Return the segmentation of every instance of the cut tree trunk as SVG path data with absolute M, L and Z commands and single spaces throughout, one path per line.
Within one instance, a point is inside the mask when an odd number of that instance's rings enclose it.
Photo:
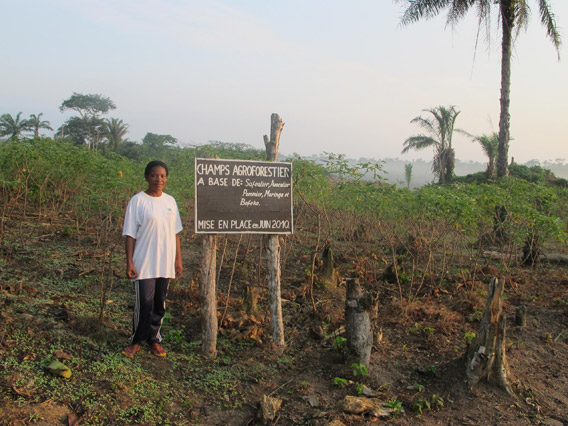
M 363 364 L 368 368 L 369 366 L 371 350 L 373 342 L 373 336 L 371 323 L 372 311 L 375 306 L 373 299 L 369 293 L 363 291 L 359 283 L 359 279 L 353 278 L 346 280 L 345 324 L 348 352 L 348 361 Z
M 515 315 L 515 324 L 518 326 L 522 327 L 526 327 L 527 322 L 526 311 L 526 305 L 522 305 L 517 308 Z
M 337 271 L 334 266 L 334 262 L 333 253 L 329 243 L 327 243 L 324 248 L 322 256 L 323 264 L 321 273 L 320 277 L 322 285 L 327 289 L 332 289 L 337 287 L 338 279 Z
M 258 299 L 259 295 L 256 287 L 247 281 L 245 289 L 245 297 L 243 305 L 246 313 L 249 315 L 256 315 L 258 312 Z
M 537 231 L 533 228 L 530 233 L 527 237 L 525 241 L 525 245 L 523 247 L 523 253 L 522 257 L 521 264 L 525 266 L 531 266 L 537 263 L 541 256 L 541 242 Z
M 508 367 L 505 352 L 505 345 L 506 317 L 502 311 L 502 301 L 505 279 L 492 278 L 488 287 L 488 297 L 477 335 L 468 349 L 466 373 L 470 385 L 475 385 L 481 380 L 504 389 L 506 393 L 511 394 L 511 389 L 507 381 Z
M 568 265 L 568 256 L 560 254 L 554 253 L 552 254 L 541 254 L 538 259 L 538 263 L 545 263 L 559 265 Z M 517 259 L 520 263 L 523 259 L 522 255 L 518 257 L 509 253 L 501 253 L 494 251 L 484 251 L 482 254 L 483 257 L 497 260 L 506 261 L 511 261 Z
M 509 239 L 507 229 L 509 214 L 505 206 L 501 205 L 499 206 L 495 206 L 494 225 L 493 224 L 494 232 L 494 242 L 501 245 L 507 243 Z
M 568 256 L 560 254 L 549 254 L 545 255 L 542 255 L 538 261 L 543 262 L 551 264 L 564 265 L 568 265 Z
M 281 295 L 281 283 L 280 244 L 278 235 L 267 235 L 265 241 L 267 268 L 267 278 L 270 297 L 270 303 L 272 326 L 272 335 L 274 344 L 278 347 L 282 347 L 285 345 L 284 334 L 284 329 L 282 316 Z M 278 161 L 278 155 L 280 135 L 284 125 L 282 118 L 277 114 L 273 113 L 271 116 L 271 126 L 270 139 L 264 134 L 264 140 L 266 151 L 266 157 L 267 161 Z
M 201 272 L 201 277 L 199 291 L 201 314 L 202 340 L 202 354 L 212 357 L 216 355 L 216 346 L 218 326 L 216 292 L 216 251 L 217 235 L 205 235 L 203 239 L 203 254 Z

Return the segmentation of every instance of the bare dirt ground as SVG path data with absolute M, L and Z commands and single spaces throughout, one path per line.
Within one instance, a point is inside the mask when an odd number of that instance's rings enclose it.
M 199 349 L 200 332 L 198 290 L 200 260 L 200 238 L 189 233 L 184 236 L 184 276 L 172 283 L 164 331 L 167 359 L 155 359 L 145 349 L 132 361 L 119 355 L 129 336 L 133 296 L 130 283 L 122 278 L 122 242 L 118 236 L 104 264 L 94 237 L 73 235 L 67 223 L 43 223 L 39 217 L 22 225 L 13 216 L 1 246 L 0 281 L 0 425 L 155 424 L 250 425 L 263 423 L 257 416 L 260 402 L 265 394 L 283 401 L 270 425 L 363 425 L 375 423 L 410 425 L 567 425 L 568 417 L 568 270 L 550 265 L 507 269 L 504 309 L 507 319 L 507 354 L 513 396 L 482 383 L 472 388 L 466 382 L 464 354 L 467 346 L 467 334 L 477 331 L 489 280 L 496 270 L 487 262 L 473 281 L 450 275 L 440 284 L 425 285 L 416 301 L 397 298 L 397 286 L 384 280 L 364 281 L 366 288 L 379 292 L 379 307 L 369 374 L 356 376 L 334 344 L 342 331 L 345 298 L 343 285 L 331 291 L 315 286 L 313 302 L 309 292 L 311 281 L 306 266 L 310 264 L 311 252 L 299 243 L 287 256 L 281 284 L 287 347 L 277 352 L 271 345 L 267 293 L 260 278 L 258 314 L 244 313 L 245 285 L 258 279 L 259 239 L 241 245 L 229 298 L 227 294 L 236 239 L 230 239 L 217 293 L 221 323 L 217 358 L 202 358 Z M 342 405 L 346 396 L 356 396 L 363 386 L 392 413 L 389 417 L 346 413 Z M 68 364 L 74 373 L 69 380 L 47 373 L 47 362 L 55 357 Z M 352 275 L 356 259 L 344 253 L 336 261 L 341 276 Z M 515 326 L 514 316 L 517 306 L 527 306 L 527 327 Z M 357 258 L 372 257 L 372 248 L 362 246 Z M 105 320 L 99 321 L 100 301 L 105 303 Z

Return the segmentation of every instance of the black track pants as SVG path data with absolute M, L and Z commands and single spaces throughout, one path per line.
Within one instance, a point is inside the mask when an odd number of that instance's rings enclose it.
M 136 301 L 134 309 L 132 343 L 141 344 L 145 342 L 150 343 L 158 343 L 162 341 L 160 330 L 165 312 L 166 308 L 165 304 L 168 288 L 169 279 L 165 278 L 156 278 L 135 281 Z

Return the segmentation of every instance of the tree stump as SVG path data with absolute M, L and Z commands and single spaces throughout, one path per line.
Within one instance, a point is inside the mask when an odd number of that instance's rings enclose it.
M 247 281 L 245 288 L 245 296 L 243 304 L 246 313 L 250 315 L 254 315 L 258 314 L 258 300 L 259 296 L 258 291 L 256 287 Z
M 525 266 L 531 266 L 538 263 L 541 256 L 541 242 L 538 234 L 534 229 L 530 231 L 530 235 L 526 238 L 525 243 L 522 250 L 523 252 L 521 264 Z
M 373 342 L 373 336 L 371 324 L 372 311 L 374 306 L 373 299 L 370 294 L 362 290 L 357 278 L 346 279 L 345 326 L 349 361 L 369 366 L 371 350 Z
M 508 368 L 505 352 L 505 345 L 506 317 L 502 311 L 502 301 L 505 279 L 492 278 L 488 287 L 488 297 L 477 335 L 468 350 L 467 357 L 466 375 L 471 386 L 482 380 L 502 388 L 509 396 L 512 392 L 507 380 Z
M 323 251 L 322 256 L 323 263 L 320 277 L 321 283 L 325 288 L 329 289 L 337 287 L 338 278 L 336 270 L 334 266 L 334 260 L 332 250 L 330 244 L 326 243 Z
M 527 306 L 523 305 L 517 308 L 515 315 L 515 323 L 516 325 L 521 327 L 525 327 L 527 323 L 526 312 L 526 307 Z
M 494 239 L 497 244 L 504 244 L 509 241 L 509 237 L 507 229 L 506 230 L 509 220 L 509 214 L 507 208 L 502 205 L 500 206 L 495 206 L 494 222 L 493 226 L 494 230 Z

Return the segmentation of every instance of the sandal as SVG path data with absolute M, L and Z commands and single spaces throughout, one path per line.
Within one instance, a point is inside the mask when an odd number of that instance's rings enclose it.
M 122 354 L 128 358 L 133 358 L 138 351 L 140 350 L 141 346 L 138 344 L 131 344 L 123 349 Z
M 166 357 L 166 352 L 163 348 L 159 343 L 151 343 L 150 346 L 150 350 L 153 355 L 159 357 Z

